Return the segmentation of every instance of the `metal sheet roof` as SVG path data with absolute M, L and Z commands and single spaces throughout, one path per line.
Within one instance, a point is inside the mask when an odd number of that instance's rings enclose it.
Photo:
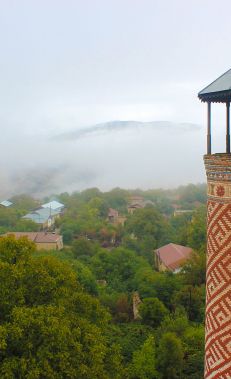
M 228 71 L 223 74 L 199 92 L 198 97 L 203 101 L 221 102 L 230 101 L 231 97 L 231 69 L 228 70 Z
M 22 218 L 31 220 L 32 221 L 39 224 L 42 224 L 48 221 L 49 217 L 49 216 L 37 214 L 38 213 L 30 213 L 32 214 L 28 214 L 22 217 Z
M 7 200 L 3 200 L 0 204 L 1 205 L 7 207 L 11 206 L 13 203 Z
M 37 215 L 39 214 L 31 213 L 33 214 L 28 214 L 22 217 L 24 219 L 28 219 L 34 222 L 39 224 L 43 224 L 43 223 L 47 222 L 48 218 L 43 216 Z
M 45 208 L 42 208 L 38 209 L 30 213 L 35 213 L 42 216 L 47 216 L 47 217 L 59 214 L 60 212 L 60 210 L 59 209 Z
M 64 206 L 65 205 L 57 201 L 52 201 L 47 203 L 46 203 L 41 206 L 44 208 L 49 208 L 55 210 L 59 208 L 63 208 Z
M 61 212 L 59 210 L 55 210 L 47 208 L 42 208 L 27 214 L 21 218 L 28 219 L 29 219 L 35 222 L 35 223 L 42 224 L 48 221 L 49 218 L 53 216 L 57 215 Z
M 189 258 L 192 253 L 192 249 L 191 248 L 180 245 L 174 244 L 175 243 L 170 243 L 166 245 L 155 250 L 155 252 L 157 252 L 160 259 L 164 264 L 168 268 L 173 271 L 181 267 L 182 263 Z

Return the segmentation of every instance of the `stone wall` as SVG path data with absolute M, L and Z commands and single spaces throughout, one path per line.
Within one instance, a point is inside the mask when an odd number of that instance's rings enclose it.
M 141 318 L 139 312 L 139 306 L 142 302 L 139 296 L 139 293 L 138 292 L 134 292 L 133 295 L 133 316 L 134 320 L 137 320 Z

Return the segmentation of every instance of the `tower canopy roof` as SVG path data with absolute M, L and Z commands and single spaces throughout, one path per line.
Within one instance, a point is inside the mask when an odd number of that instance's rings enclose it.
M 226 102 L 231 101 L 231 69 L 229 69 L 229 70 L 219 77 L 214 81 L 199 92 L 198 97 L 204 102 Z

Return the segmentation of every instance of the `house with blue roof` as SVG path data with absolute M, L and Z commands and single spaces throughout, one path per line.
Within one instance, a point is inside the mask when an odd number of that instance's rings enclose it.
M 40 225 L 42 229 L 47 229 L 51 228 L 54 224 L 56 219 L 60 217 L 60 210 L 58 209 L 55 210 L 50 208 L 41 208 L 29 213 L 22 217 L 24 219 L 30 220 Z
M 57 201 L 53 200 L 54 201 L 51 201 L 42 205 L 42 208 L 45 208 L 52 209 L 52 210 L 61 212 L 63 210 L 64 206 L 65 205 Z
M 2 200 L 4 201 L 0 202 L 0 206 L 7 207 L 9 207 L 14 204 L 10 201 L 8 200 Z

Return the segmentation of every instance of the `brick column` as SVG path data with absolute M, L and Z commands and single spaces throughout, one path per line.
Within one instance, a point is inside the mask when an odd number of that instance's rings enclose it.
M 205 379 L 231 379 L 231 154 L 214 154 L 212 155 L 205 155 L 204 159 L 207 177 L 208 187 L 207 220 L 207 261 L 206 284 L 206 326 L 205 349 Z

